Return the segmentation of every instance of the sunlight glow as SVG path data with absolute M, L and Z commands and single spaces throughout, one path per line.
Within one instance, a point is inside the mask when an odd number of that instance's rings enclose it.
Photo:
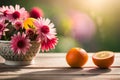
M 101 9 L 107 5 L 107 1 L 105 0 L 86 0 L 87 5 L 91 7 L 92 8 L 97 9 Z

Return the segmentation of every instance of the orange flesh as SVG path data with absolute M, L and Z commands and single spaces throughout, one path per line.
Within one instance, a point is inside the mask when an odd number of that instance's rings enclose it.
M 100 52 L 99 52 L 95 54 L 94 53 L 94 58 L 101 59 L 105 59 L 113 56 L 115 54 L 113 52 L 109 51 L 102 51 Z

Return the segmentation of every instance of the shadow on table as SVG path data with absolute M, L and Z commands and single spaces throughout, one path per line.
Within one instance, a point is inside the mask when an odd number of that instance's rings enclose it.
M 42 71 L 38 71 L 24 74 L 18 75 L 20 76 L 12 75 L 17 77 L 6 79 L 3 80 L 73 80 L 75 78 L 81 78 L 79 79 L 84 78 L 88 78 L 94 76 L 101 75 L 99 74 L 107 73 L 111 71 L 111 69 L 103 69 L 105 70 L 97 68 L 86 70 L 85 70 L 81 68 L 73 68 L 75 69 L 71 68 L 62 68 L 64 69 L 59 69 L 49 70 L 51 69 L 46 70 L 46 69 Z
M 103 69 L 97 68 L 93 68 L 86 71 L 89 73 L 98 75 L 96 74 L 100 75 L 99 74 L 107 73 L 111 71 L 111 69 Z
M 10 66 L 3 64 L 5 63 L 0 63 L 0 73 L 3 72 L 13 72 L 20 71 L 20 69 L 22 69 L 24 67 L 26 66 L 17 66 L 19 67 L 15 66 Z

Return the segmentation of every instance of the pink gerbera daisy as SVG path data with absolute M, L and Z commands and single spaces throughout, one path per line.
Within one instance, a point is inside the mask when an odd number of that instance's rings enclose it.
M 42 43 L 41 47 L 42 51 L 46 50 L 47 51 L 50 49 L 54 48 L 54 47 L 56 44 L 58 39 L 57 39 L 55 35 L 56 35 L 56 29 L 54 28 L 54 24 L 49 22 L 51 21 L 48 19 L 43 18 L 39 18 L 35 20 L 34 23 L 36 27 L 38 36 L 38 41 Z M 48 47 L 47 45 L 48 43 Z
M 56 29 L 54 28 L 54 24 L 49 22 L 51 21 L 48 19 L 43 18 L 39 18 L 35 20 L 34 23 L 36 27 L 37 31 L 37 35 L 38 33 L 40 38 L 44 36 L 50 39 L 54 38 L 57 33 L 56 34 Z
M 0 17 L 5 20 L 6 18 L 7 20 L 7 15 L 9 14 L 9 10 L 8 6 L 4 6 L 0 7 Z
M 26 54 L 27 51 L 30 47 L 31 46 L 30 41 L 26 36 L 26 34 L 22 33 L 22 36 L 19 31 L 17 35 L 15 34 L 16 35 L 12 36 L 11 45 L 11 49 L 12 49 L 14 53 L 19 54 Z
M 15 5 L 15 9 L 13 6 L 9 6 L 10 9 L 9 9 L 11 13 L 8 17 L 10 21 L 15 21 L 13 20 L 21 19 L 25 20 L 28 16 L 28 14 L 26 10 L 24 10 L 26 9 L 22 7 L 21 9 L 19 5 Z
M 5 20 L 3 19 L 2 19 L 0 21 L 0 40 L 3 34 L 4 35 L 5 35 L 5 31 L 9 30 L 7 29 L 6 28 L 7 24 L 5 24 Z

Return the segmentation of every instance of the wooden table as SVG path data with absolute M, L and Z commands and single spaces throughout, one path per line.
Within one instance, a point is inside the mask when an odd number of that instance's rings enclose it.
M 86 65 L 82 68 L 70 68 L 67 64 L 65 58 L 66 54 L 64 53 L 55 53 L 57 54 L 49 53 L 45 53 L 43 54 L 38 54 L 36 58 L 35 57 L 35 62 L 37 62 L 33 65 L 25 66 L 16 66 L 18 67 L 12 66 L 7 66 L 3 64 L 4 60 L 0 57 L 0 80 L 82 80 L 80 79 L 85 80 L 91 79 L 89 80 L 120 80 L 120 54 L 118 53 L 115 54 L 115 59 L 114 63 L 111 67 L 110 69 L 98 69 L 93 63 L 91 58 L 92 54 L 93 53 L 89 53 L 89 59 Z

